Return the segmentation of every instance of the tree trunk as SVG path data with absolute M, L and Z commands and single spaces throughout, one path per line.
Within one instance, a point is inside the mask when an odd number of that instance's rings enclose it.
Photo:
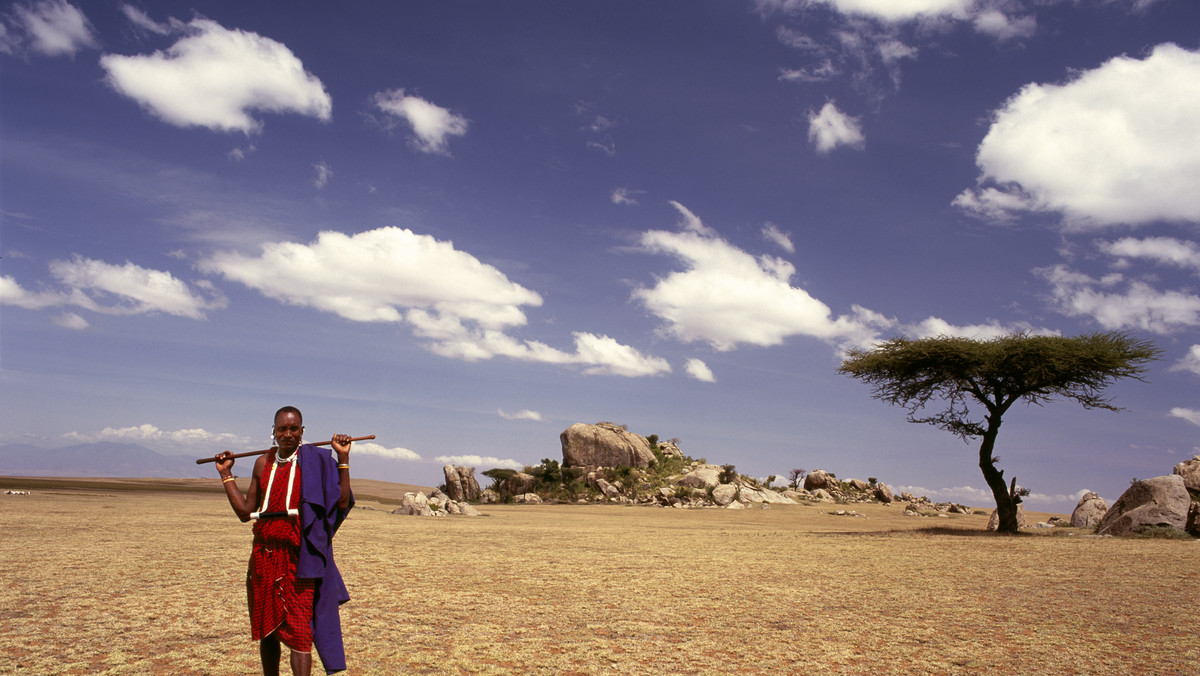
M 1005 484 L 1002 470 L 997 469 L 993 461 L 993 454 L 994 444 L 1000 425 L 998 420 L 994 422 L 989 418 L 988 427 L 983 436 L 979 452 L 979 465 L 996 502 L 998 515 L 998 533 L 1009 534 L 1017 534 L 1019 530 L 1017 515 L 1017 503 L 1015 497 Z

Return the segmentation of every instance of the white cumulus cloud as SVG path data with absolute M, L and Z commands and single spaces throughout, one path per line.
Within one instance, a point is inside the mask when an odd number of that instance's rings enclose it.
M 764 238 L 774 243 L 788 253 L 795 253 L 795 247 L 789 235 L 781 230 L 777 225 L 771 222 L 767 222 L 763 227 L 762 232 Z
M 1141 239 L 1127 237 L 1111 242 L 1101 242 L 1099 246 L 1101 251 L 1115 257 L 1131 259 L 1145 259 L 1156 263 L 1174 266 L 1200 274 L 1200 244 L 1171 237 L 1153 237 Z
M 312 243 L 274 242 L 265 244 L 257 257 L 235 252 L 221 252 L 201 262 L 200 268 L 243 284 L 284 303 L 318 309 L 352 321 L 407 323 L 432 352 L 450 358 L 472 361 L 501 356 L 524 361 L 581 366 L 586 374 L 633 376 L 652 375 L 671 371 L 665 360 L 646 355 L 611 338 L 584 332 L 574 332 L 575 352 L 566 352 L 537 341 L 523 341 L 505 332 L 528 322 L 523 308 L 541 306 L 541 295 L 509 280 L 501 271 L 448 243 L 398 227 L 387 227 L 350 235 L 332 231 L 321 232 Z
M 327 121 L 331 119 L 332 101 L 319 79 L 305 70 L 301 61 L 283 44 L 252 32 L 226 28 L 211 20 L 196 18 L 184 27 L 186 35 L 165 51 L 133 56 L 106 54 L 100 60 L 109 84 L 118 92 L 134 100 L 154 115 L 170 124 L 182 127 L 197 126 L 219 131 L 258 132 L 263 125 L 251 112 L 295 113 Z
M 1184 420 L 1194 425 L 1200 426 L 1200 410 L 1177 407 L 1170 410 L 1170 415 Z
M 397 121 L 405 122 L 412 130 L 411 144 L 420 152 L 432 154 L 448 154 L 448 144 L 450 137 L 466 135 L 469 123 L 467 119 L 444 108 L 419 97 L 407 94 L 402 88 L 377 93 L 374 98 L 374 105 L 380 110 L 388 115 L 389 126 Z
M 0 52 L 12 54 L 22 54 L 27 51 L 44 56 L 73 56 L 81 50 L 99 47 L 92 25 L 78 7 L 63 0 L 41 0 L 37 2 L 15 4 L 0 26 Z
M 491 456 L 469 455 L 445 455 L 436 457 L 434 461 L 439 463 L 478 468 L 483 467 L 490 469 L 495 468 L 502 468 L 518 470 L 524 469 L 525 464 L 512 459 L 502 459 Z
M 244 436 L 228 433 L 211 432 L 201 428 L 189 428 L 174 430 L 164 430 L 152 424 L 145 424 L 123 427 L 105 427 L 97 433 L 88 434 L 76 432 L 67 433 L 64 437 L 72 441 L 85 443 L 101 441 L 122 442 L 144 444 L 168 445 L 175 449 L 202 446 L 214 446 L 214 454 L 223 448 L 235 449 L 249 444 L 250 440 Z
M 1110 274 L 1097 279 L 1061 264 L 1033 271 L 1049 284 L 1051 305 L 1060 313 L 1073 317 L 1084 316 L 1092 318 L 1107 330 L 1138 329 L 1165 334 L 1189 327 L 1200 326 L 1200 296 L 1173 290 L 1158 290 L 1145 281 L 1126 279 L 1122 274 Z
M 190 285 L 166 271 L 147 269 L 129 262 L 120 266 L 77 256 L 70 260 L 54 260 L 48 266 L 59 283 L 59 288 L 37 291 L 23 289 L 11 276 L 0 277 L 0 305 L 12 305 L 28 309 L 69 306 L 80 307 L 97 313 L 113 315 L 130 315 L 160 312 L 193 319 L 204 319 L 208 311 L 224 308 L 228 301 L 209 282 L 202 280 Z M 81 328 L 79 320 L 68 317 L 65 324 L 69 328 Z
M 355 455 L 366 455 L 398 460 L 419 460 L 421 455 L 409 449 L 401 447 L 387 447 L 376 443 L 359 441 L 353 443 L 351 453 Z
M 1170 370 L 1175 371 L 1184 370 L 1200 375 L 1200 345 L 1192 345 L 1186 355 L 1178 362 L 1172 366 Z
M 809 117 L 810 126 L 808 136 L 819 154 L 827 154 L 839 146 L 846 146 L 861 150 L 865 144 L 865 138 L 858 120 L 840 111 L 833 101 L 828 101 L 819 112 L 810 112 Z
M 877 335 L 883 317 L 857 306 L 850 315 L 834 317 L 828 306 L 805 291 L 789 284 L 795 268 L 785 260 L 771 256 L 755 257 L 724 240 L 681 204 L 671 202 L 684 218 L 682 231 L 648 231 L 641 236 L 640 243 L 646 252 L 672 256 L 682 267 L 656 280 L 654 286 L 637 289 L 632 297 L 665 322 L 664 331 L 682 342 L 704 342 L 721 351 L 733 350 L 741 344 L 764 346 L 780 345 L 789 336 L 810 336 L 835 344 L 865 344 Z
M 686 361 L 685 369 L 686 373 L 691 377 L 702 382 L 715 383 L 716 379 L 712 371 L 705 362 L 697 358 L 691 358 Z
M 1064 84 L 1028 84 L 996 111 L 990 129 L 978 148 L 979 187 L 962 192 L 954 204 L 982 215 L 1029 211 L 1061 213 L 1068 225 L 1075 228 L 1167 221 L 1200 222 L 1200 136 L 1195 130 L 1200 114 L 1200 54 L 1169 43 L 1157 46 L 1144 59 L 1121 55 L 1093 69 L 1081 72 Z

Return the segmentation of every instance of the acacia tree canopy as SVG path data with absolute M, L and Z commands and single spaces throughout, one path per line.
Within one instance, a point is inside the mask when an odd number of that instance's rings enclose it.
M 894 338 L 869 349 L 852 349 L 838 371 L 873 386 L 872 397 L 907 409 L 909 422 L 931 424 L 951 432 L 965 440 L 981 436 L 980 466 L 997 500 L 1002 532 L 1016 532 L 1016 503 L 1020 500 L 1016 483 L 1004 491 L 1003 472 L 995 469 L 992 449 L 1004 414 L 1017 401 L 1040 405 L 1059 397 L 1076 401 L 1087 409 L 1120 410 L 1105 393 L 1108 386 L 1122 378 L 1143 379 L 1147 365 L 1161 356 L 1160 348 L 1123 332 L 1103 332 L 1072 337 L 1013 334 L 990 340 L 944 337 L 920 339 Z M 927 410 L 934 401 L 945 406 L 938 411 Z

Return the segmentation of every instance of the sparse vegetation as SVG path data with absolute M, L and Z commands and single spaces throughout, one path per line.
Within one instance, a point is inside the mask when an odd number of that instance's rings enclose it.
M 896 673 L 1191 674 L 1200 658 L 1194 625 L 1164 607 L 1191 608 L 1200 553 L 1196 543 L 1163 539 L 1026 537 L 1017 542 L 982 531 L 986 515 L 964 516 L 937 524 L 903 516 L 895 507 L 855 506 L 870 518 L 832 516 L 820 505 L 746 511 L 486 506 L 484 518 L 425 519 L 390 515 L 383 504 L 364 500 L 336 536 L 337 559 L 353 598 L 342 610 L 350 675 L 429 674 L 705 674 L 735 671 L 750 676 L 785 673 Z M 257 647 L 247 636 L 244 578 L 251 537 L 208 481 L 208 494 L 66 489 L 0 500 L 9 560 L 1 599 L 0 656 L 6 669 L 23 674 L 166 674 L 259 673 Z M 811 603 L 814 588 L 839 602 Z M 139 519 L 155 527 L 130 527 Z

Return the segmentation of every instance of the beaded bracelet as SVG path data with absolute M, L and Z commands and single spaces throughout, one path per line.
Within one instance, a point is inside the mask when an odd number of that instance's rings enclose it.
M 340 464 L 336 466 L 339 469 L 348 469 L 350 468 L 349 464 Z

